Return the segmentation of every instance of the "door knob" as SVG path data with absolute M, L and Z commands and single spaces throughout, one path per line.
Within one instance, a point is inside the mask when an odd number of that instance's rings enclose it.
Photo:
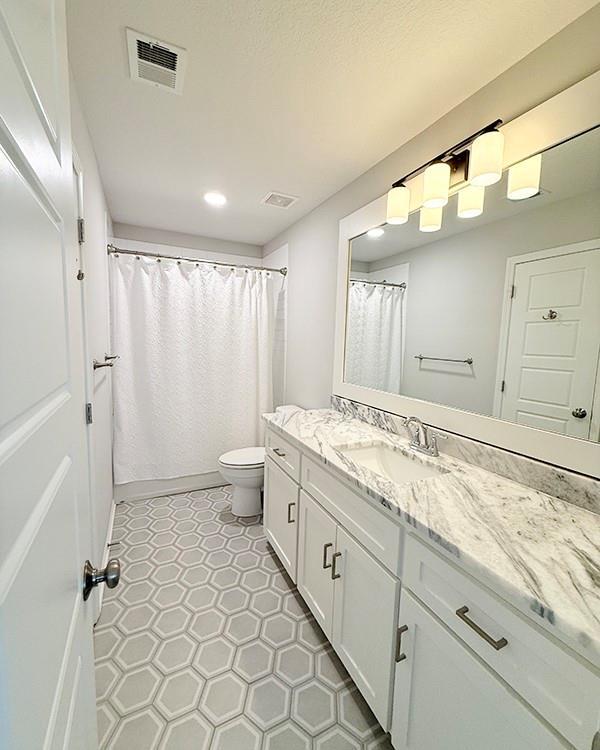
M 113 367 L 114 363 L 114 361 L 109 361 L 101 362 L 95 359 L 93 361 L 93 369 L 95 370 L 106 367 Z
M 115 558 L 108 561 L 107 566 L 102 570 L 95 569 L 88 559 L 84 564 L 83 585 L 83 598 L 85 602 L 88 599 L 92 589 L 100 583 L 105 583 L 108 588 L 114 588 L 118 585 L 120 578 L 120 561 Z
M 580 408 L 575 408 L 572 412 L 572 416 L 579 419 L 583 419 L 587 416 L 587 412 L 586 409 L 579 407 Z

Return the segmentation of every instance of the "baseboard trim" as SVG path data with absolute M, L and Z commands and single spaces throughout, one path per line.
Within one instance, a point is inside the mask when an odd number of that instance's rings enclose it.
M 115 502 L 120 503 L 126 501 L 139 500 L 211 488 L 228 484 L 217 470 L 200 474 L 170 479 L 146 480 L 115 485 Z

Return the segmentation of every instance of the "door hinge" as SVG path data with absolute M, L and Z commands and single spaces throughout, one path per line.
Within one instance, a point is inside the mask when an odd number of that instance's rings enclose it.
M 79 244 L 83 244 L 85 241 L 85 220 L 82 218 L 77 218 L 77 232 L 78 240 Z
M 93 422 L 93 418 L 92 403 L 87 402 L 85 410 L 86 414 L 86 424 L 92 424 Z
M 502 393 L 503 391 L 504 393 L 506 384 L 505 380 L 502 380 L 501 384 L 501 388 L 500 389 Z
M 82 281 L 85 277 L 85 275 L 81 268 L 80 270 L 79 268 L 77 275 L 77 280 Z
M 510 299 L 514 299 L 515 298 L 516 290 L 516 286 L 513 284 L 511 287 Z

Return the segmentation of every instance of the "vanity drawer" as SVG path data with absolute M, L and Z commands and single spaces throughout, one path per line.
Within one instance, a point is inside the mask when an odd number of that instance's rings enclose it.
M 559 732 L 577 748 L 589 750 L 598 725 L 600 706 L 600 673 L 586 666 L 574 655 L 569 654 L 562 646 L 546 635 L 473 579 L 412 535 L 406 537 L 403 584 L 415 594 L 453 631 Z
M 299 450 L 278 434 L 268 429 L 266 436 L 266 454 L 293 479 L 298 483 L 300 480 L 300 471 L 301 455 Z
M 302 466 L 302 488 L 311 495 L 376 558 L 397 577 L 401 577 L 401 569 L 404 529 L 373 506 L 365 499 L 338 480 L 319 464 L 313 460 L 304 456 Z

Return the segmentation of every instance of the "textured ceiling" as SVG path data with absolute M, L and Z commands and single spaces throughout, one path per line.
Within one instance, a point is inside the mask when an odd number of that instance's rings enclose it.
M 98 158 L 111 213 L 115 221 L 239 241 L 263 244 L 462 101 L 594 5 L 595 0 L 445 0 L 180 0 L 68 0 L 70 60 L 75 81 Z M 184 90 L 180 96 L 129 80 L 125 33 L 127 26 L 188 49 L 189 55 Z M 301 197 L 288 211 L 259 204 L 270 189 Z M 218 211 L 205 205 L 201 195 L 212 188 L 226 193 L 229 203 Z

